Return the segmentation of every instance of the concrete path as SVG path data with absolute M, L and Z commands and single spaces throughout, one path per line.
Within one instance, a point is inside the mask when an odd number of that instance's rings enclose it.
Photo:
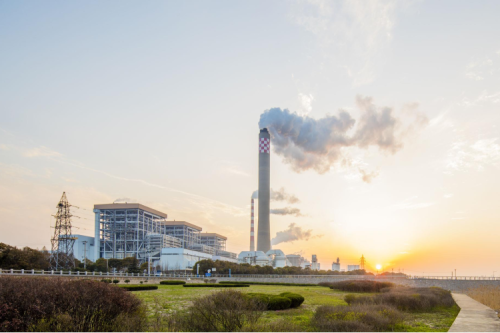
M 500 321 L 495 311 L 488 307 L 476 301 L 464 294 L 452 293 L 453 298 L 461 310 L 449 330 L 449 332 L 500 332 Z

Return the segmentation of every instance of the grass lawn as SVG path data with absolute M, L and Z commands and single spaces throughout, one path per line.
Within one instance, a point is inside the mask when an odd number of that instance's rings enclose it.
M 313 314 L 315 308 L 321 305 L 347 305 L 343 299 L 344 295 L 350 293 L 337 291 L 324 287 L 269 286 L 259 285 L 251 285 L 250 287 L 238 288 L 231 288 L 231 290 L 238 290 L 244 293 L 253 292 L 274 294 L 278 294 L 284 292 L 292 292 L 300 294 L 305 297 L 305 302 L 298 308 L 279 311 L 266 311 L 260 320 L 263 322 L 270 322 L 283 318 L 300 326 L 303 331 L 311 331 L 309 321 Z M 146 303 L 151 314 L 156 310 L 167 311 L 169 312 L 186 309 L 196 298 L 222 290 L 219 288 L 185 288 L 180 285 L 158 285 L 158 290 L 144 291 L 140 291 L 132 292 Z M 456 306 L 450 309 L 437 309 L 431 313 L 410 313 L 404 323 L 397 328 L 401 331 L 422 332 L 432 331 L 447 332 L 460 309 Z

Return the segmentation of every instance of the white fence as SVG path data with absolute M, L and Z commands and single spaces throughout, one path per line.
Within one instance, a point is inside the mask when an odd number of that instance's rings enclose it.
M 240 278 L 275 279 L 298 279 L 302 278 L 321 279 L 329 278 L 333 279 L 363 279 L 370 280 L 374 279 L 425 280 L 500 280 L 500 277 L 470 276 L 407 276 L 406 277 L 394 276 L 354 275 L 289 275 L 267 274 L 212 274 L 210 278 Z M 154 274 L 140 273 L 112 272 L 79 272 L 81 271 L 74 272 L 66 270 L 52 270 L 48 271 L 31 269 L 29 270 L 0 269 L 0 275 L 16 275 L 43 276 L 91 276 L 114 277 L 148 277 L 179 278 L 195 278 L 197 275 L 190 273 L 158 273 Z M 203 277 L 200 273 L 199 277 Z

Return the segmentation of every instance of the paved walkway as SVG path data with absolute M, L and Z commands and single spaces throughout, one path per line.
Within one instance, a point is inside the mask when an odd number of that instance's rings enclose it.
M 453 298 L 461 310 L 460 311 L 454 322 L 448 332 L 500 332 L 500 321 L 495 311 L 488 307 L 476 301 L 464 294 L 452 293 Z

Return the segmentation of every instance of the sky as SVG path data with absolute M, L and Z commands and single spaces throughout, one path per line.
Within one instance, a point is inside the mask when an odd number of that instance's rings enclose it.
M 73 207 L 75 234 L 94 235 L 92 205 L 116 202 L 138 202 L 169 214 L 169 219 L 185 220 L 228 237 L 228 251 L 239 252 L 249 249 L 250 199 L 258 184 L 258 136 L 260 124 L 271 128 L 271 186 L 273 190 L 271 225 L 273 248 L 310 258 L 315 253 L 324 270 L 339 256 L 342 268 L 364 256 L 371 271 L 379 263 L 386 270 L 403 271 L 412 275 L 450 275 L 455 268 L 458 275 L 500 276 L 500 207 L 498 200 L 500 193 L 500 39 L 500 1 L 224 1 L 0 1 L 0 243 L 49 249 L 57 203 L 64 191 Z

